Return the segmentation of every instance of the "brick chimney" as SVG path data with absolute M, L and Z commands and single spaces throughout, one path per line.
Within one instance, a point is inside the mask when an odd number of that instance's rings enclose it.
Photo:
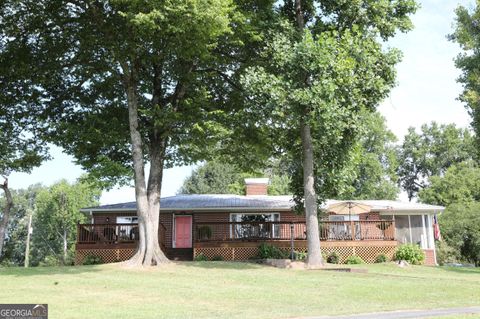
M 245 181 L 246 196 L 259 195 L 267 195 L 267 190 L 269 179 L 267 178 L 246 178 Z

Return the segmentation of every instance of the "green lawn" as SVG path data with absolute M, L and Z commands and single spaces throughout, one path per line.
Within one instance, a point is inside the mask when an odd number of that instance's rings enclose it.
M 282 318 L 334 314 L 347 314 L 404 309 L 415 309 L 440 308 L 480 305 L 480 269 L 437 268 L 417 266 L 401 268 L 391 264 L 356 266 L 368 269 L 368 273 L 346 273 L 315 270 L 311 271 L 280 269 L 246 263 L 208 262 L 170 264 L 156 269 L 133 270 L 120 268 L 116 265 L 88 266 L 57 268 L 0 268 L 0 303 L 49 303 L 50 318 L 262 318 Z

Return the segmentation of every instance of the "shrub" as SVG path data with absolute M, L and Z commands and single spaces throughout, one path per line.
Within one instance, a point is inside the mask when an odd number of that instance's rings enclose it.
M 219 255 L 215 255 L 217 256 L 212 257 L 211 261 L 222 261 L 225 259 L 221 256 Z
M 212 237 L 212 228 L 209 226 L 206 225 L 204 226 L 199 227 L 197 231 L 198 237 L 200 240 L 204 240 L 209 239 Z
M 353 255 L 346 258 L 345 264 L 351 264 L 349 265 L 356 264 L 363 264 L 365 263 L 362 258 L 356 255 Z
M 62 262 L 56 257 L 52 255 L 49 255 L 45 257 L 44 260 L 39 263 L 39 266 L 51 267 L 60 266 L 62 265 Z
M 262 259 L 284 259 L 289 257 L 289 253 L 282 250 L 275 246 L 264 243 L 262 243 L 259 247 L 259 258 Z
M 94 255 L 87 255 L 84 259 L 82 264 L 85 265 L 91 265 L 102 264 L 104 263 L 102 257 Z
M 331 255 L 330 253 L 326 259 L 327 263 L 335 264 L 339 264 L 340 262 L 340 257 L 336 252 L 332 252 Z
M 425 254 L 424 253 L 418 245 L 414 244 L 404 244 L 400 246 L 399 246 L 395 254 L 395 260 L 400 261 L 400 260 L 404 260 L 410 263 L 411 264 L 418 265 L 422 264 L 425 258 Z
M 440 241 L 436 243 L 436 254 L 439 265 L 444 265 L 450 263 L 458 263 L 460 259 L 459 253 L 457 250 L 450 246 L 444 241 Z
M 388 261 L 388 259 L 386 255 L 385 254 L 381 254 L 377 256 L 375 260 L 375 263 L 384 263 Z
M 194 259 L 194 261 L 208 261 L 208 257 L 206 256 L 202 253 L 198 254 Z
M 294 258 L 292 259 L 300 261 L 305 261 L 307 257 L 308 254 L 306 252 L 302 252 L 294 251 L 294 256 L 293 256 Z

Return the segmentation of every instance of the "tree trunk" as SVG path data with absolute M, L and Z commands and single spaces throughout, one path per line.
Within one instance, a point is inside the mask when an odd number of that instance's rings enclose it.
M 132 266 L 150 266 L 168 262 L 168 259 L 160 248 L 158 240 L 159 215 L 160 211 L 160 195 L 162 178 L 163 162 L 164 158 L 163 153 L 158 153 L 158 147 L 153 147 L 150 153 L 151 170 L 149 178 L 148 189 L 146 184 L 144 168 L 143 139 L 139 130 L 138 105 L 138 100 L 134 78 L 130 75 L 125 82 L 126 87 L 129 119 L 129 127 L 132 146 L 132 154 L 134 173 L 135 190 L 137 206 L 137 212 L 139 220 L 139 245 L 136 253 L 126 264 Z M 155 140 L 151 144 L 159 141 Z
M 62 236 L 63 244 L 63 265 L 66 265 L 68 256 L 68 240 L 67 242 L 68 234 L 66 228 L 63 232 Z
M 302 120 L 301 125 L 301 133 L 303 156 L 303 173 L 304 195 L 305 213 L 306 217 L 307 235 L 307 246 L 308 252 L 307 263 L 309 268 L 314 268 L 323 266 L 323 260 L 321 252 L 319 232 L 319 226 L 317 212 L 317 205 L 314 181 L 314 161 L 312 139 L 309 125 Z
M 10 216 L 10 212 L 13 206 L 13 199 L 10 191 L 8 187 L 8 178 L 4 177 L 5 181 L 4 182 L 0 187 L 4 192 L 6 200 L 6 202 L 5 206 L 3 210 L 3 216 L 1 221 L 0 222 L 0 260 L 1 260 L 4 242 Z
M 300 119 L 300 124 L 302 147 L 304 200 L 307 231 L 307 250 L 308 248 L 307 265 L 310 268 L 317 268 L 323 266 L 323 260 L 321 252 L 319 232 L 319 226 L 317 212 L 317 204 L 314 181 L 314 158 L 311 131 L 308 121 L 308 110 L 306 110 L 305 118 Z M 298 32 L 300 37 L 303 36 L 304 22 L 301 0 L 295 0 L 295 13 Z

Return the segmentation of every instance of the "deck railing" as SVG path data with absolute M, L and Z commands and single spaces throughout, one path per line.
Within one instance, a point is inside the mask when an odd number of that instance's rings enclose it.
M 196 223 L 194 229 L 194 235 L 193 237 L 196 242 L 209 241 L 221 241 L 244 240 L 258 241 L 263 240 L 289 240 L 292 236 L 297 240 L 302 240 L 306 239 L 306 226 L 304 222 L 219 222 L 211 222 L 209 223 Z
M 395 228 L 394 221 L 321 221 L 319 224 L 320 236 L 320 240 L 324 241 L 333 240 L 395 240 Z
M 224 241 L 259 241 L 270 240 L 306 240 L 306 222 L 211 222 L 209 223 L 195 223 L 193 227 L 193 238 L 195 242 Z M 327 241 L 382 240 L 386 241 L 395 240 L 395 226 L 394 221 L 319 221 L 320 241 Z M 87 245 L 96 244 L 104 245 L 137 244 L 139 237 L 138 224 L 78 224 L 77 235 L 77 244 Z M 161 247 L 165 249 L 166 239 L 166 227 L 160 223 L 158 236 Z
M 306 240 L 306 224 L 303 222 L 212 222 L 208 223 L 196 223 L 194 227 L 194 235 L 193 237 L 196 242 L 217 241 L 235 241 L 288 240 Z M 320 221 L 319 226 L 320 240 L 324 241 L 355 240 L 395 240 L 395 226 L 393 221 Z
M 110 223 L 108 224 L 77 224 L 77 244 L 102 244 L 106 245 L 111 244 L 136 243 L 139 239 L 138 223 Z M 166 229 L 164 225 L 160 223 L 158 236 L 160 245 L 164 245 L 166 241 Z

